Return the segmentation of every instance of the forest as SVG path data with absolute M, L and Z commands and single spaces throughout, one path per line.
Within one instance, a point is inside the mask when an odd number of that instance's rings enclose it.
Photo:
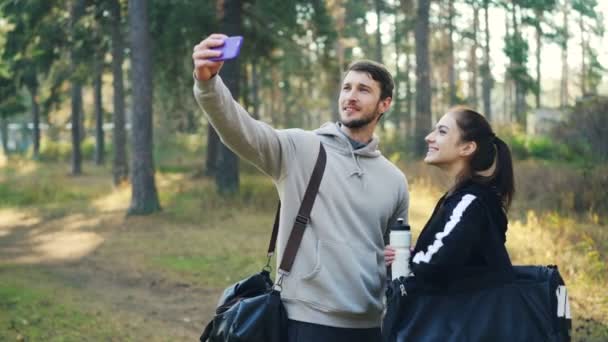
M 337 101 L 344 72 L 353 60 L 368 59 L 384 63 L 396 81 L 391 108 L 377 128 L 382 153 L 405 173 L 410 187 L 410 220 L 415 238 L 431 214 L 435 202 L 446 189 L 446 180 L 421 161 L 428 147 L 424 139 L 439 118 L 454 105 L 467 105 L 483 114 L 509 146 L 515 160 L 516 195 L 509 216 L 508 249 L 515 264 L 557 264 L 569 288 L 575 341 L 608 341 L 608 190 L 608 42 L 605 34 L 608 3 L 596 0 L 171 0 L 0 0 L 0 313 L 0 341 L 140 341 L 195 340 L 214 311 L 221 289 L 264 266 L 266 246 L 278 197 L 272 181 L 224 146 L 193 97 L 193 47 L 212 33 L 244 36 L 239 57 L 224 64 L 220 74 L 236 100 L 255 118 L 278 129 L 293 128 L 313 129 L 339 118 Z

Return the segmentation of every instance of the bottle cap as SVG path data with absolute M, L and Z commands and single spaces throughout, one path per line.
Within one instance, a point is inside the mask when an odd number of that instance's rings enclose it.
M 406 224 L 404 224 L 404 219 L 402 218 L 398 218 L 396 224 L 393 225 L 389 228 L 393 231 L 410 231 L 410 226 Z

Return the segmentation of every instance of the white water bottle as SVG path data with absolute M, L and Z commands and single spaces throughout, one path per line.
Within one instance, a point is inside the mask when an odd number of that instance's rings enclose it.
M 410 259 L 410 255 L 411 235 L 410 226 L 404 223 L 404 218 L 398 218 L 396 224 L 390 227 L 390 244 L 395 250 L 395 258 L 391 267 L 392 279 L 397 279 L 400 277 L 408 277 L 410 273 L 409 263 Z

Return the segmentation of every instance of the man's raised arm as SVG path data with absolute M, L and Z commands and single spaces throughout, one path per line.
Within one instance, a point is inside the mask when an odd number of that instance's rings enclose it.
M 286 135 L 280 133 L 267 124 L 254 120 L 241 105 L 234 100 L 231 93 L 217 74 L 224 63 L 220 61 L 213 61 L 209 59 L 220 55 L 219 51 L 211 49 L 222 45 L 224 40 L 227 36 L 220 34 L 213 34 L 194 47 L 193 57 L 194 67 L 194 93 L 196 100 L 207 116 L 211 124 L 217 132 L 223 143 L 237 154 L 255 165 L 264 172 L 275 179 L 280 178 L 285 171 L 283 166 L 284 162 L 285 150 L 293 147 Z

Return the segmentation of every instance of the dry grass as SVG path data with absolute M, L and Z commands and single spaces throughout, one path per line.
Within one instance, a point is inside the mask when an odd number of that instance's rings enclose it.
M 0 284 L 12 284 L 4 293 L 10 293 L 18 285 L 35 294 L 36 302 L 49 301 L 59 306 L 48 313 L 63 324 L 54 333 L 66 337 L 84 321 L 109 323 L 88 325 L 93 336 L 123 336 L 122 340 L 177 340 L 194 339 L 211 312 L 218 294 L 222 287 L 261 267 L 273 217 L 276 195 L 271 182 L 265 177 L 247 174 L 242 177 L 241 195 L 233 198 L 217 197 L 212 180 L 191 177 L 196 171 L 184 172 L 173 169 L 156 174 L 163 212 L 147 217 L 124 217 L 131 196 L 129 187 L 112 188 L 108 169 L 85 165 L 86 175 L 76 178 L 68 176 L 66 164 L 45 164 L 9 160 L 0 172 Z M 608 238 L 601 212 L 578 212 L 572 207 L 555 205 L 562 202 L 547 192 L 576 182 L 568 181 L 578 173 L 531 164 L 519 168 L 521 174 L 544 174 L 541 190 L 534 188 L 540 181 L 529 181 L 527 190 L 520 190 L 511 214 L 508 247 L 515 264 L 558 264 L 570 289 L 577 341 L 608 341 L 608 304 L 606 295 Z M 406 167 L 411 192 L 410 220 L 416 237 L 442 192 L 441 175 L 419 163 Z M 22 336 L 35 336 L 48 327 L 42 323 L 22 325 L 13 314 L 0 315 L 0 324 L 14 321 Z M 35 315 L 35 306 L 14 304 L 10 298 L 0 298 L 0 305 L 18 305 L 20 316 Z M 79 321 L 69 321 L 64 312 L 78 313 Z M 18 333 L 11 329 L 8 336 L 0 334 L 0 338 L 15 339 Z M 88 302 L 83 305 L 72 305 L 79 299 Z M 154 336 L 146 327 L 154 326 Z M 531 198 L 532 191 L 540 196 Z

